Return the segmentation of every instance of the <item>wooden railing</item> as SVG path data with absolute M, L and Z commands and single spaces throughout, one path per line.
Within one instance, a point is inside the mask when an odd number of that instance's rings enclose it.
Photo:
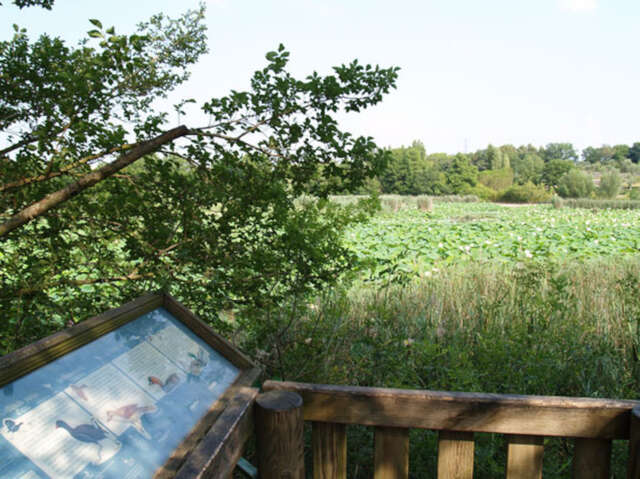
M 640 402 L 598 399 L 443 392 L 338 386 L 268 381 L 262 386 L 271 399 L 261 407 L 259 395 L 256 410 L 256 427 L 259 449 L 261 444 L 266 449 L 262 453 L 270 462 L 259 471 L 263 479 L 282 477 L 303 478 L 304 472 L 301 455 L 302 445 L 302 420 L 312 422 L 313 478 L 346 478 L 346 425 L 365 425 L 375 427 L 374 475 L 375 479 L 408 478 L 409 456 L 409 428 L 419 428 L 439 431 L 437 478 L 472 479 L 474 463 L 474 433 L 504 433 L 508 445 L 507 452 L 506 477 L 522 479 L 542 477 L 543 439 L 550 436 L 575 439 L 573 477 L 582 479 L 610 477 L 611 440 L 629 440 L 628 478 L 640 479 Z M 302 408 L 290 394 L 276 409 L 278 417 L 263 413 L 278 403 L 276 391 L 296 392 L 302 399 Z M 264 417 L 270 417 L 268 439 L 260 440 L 261 429 L 266 429 Z M 298 416 L 286 414 L 287 404 L 298 410 Z M 287 474 L 282 475 L 282 467 L 288 468 Z

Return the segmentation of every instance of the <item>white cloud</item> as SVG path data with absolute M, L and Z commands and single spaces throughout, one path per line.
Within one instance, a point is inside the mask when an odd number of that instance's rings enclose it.
M 573 12 L 592 12 L 596 10 L 597 6 L 597 0 L 558 0 L 559 5 L 562 10 Z

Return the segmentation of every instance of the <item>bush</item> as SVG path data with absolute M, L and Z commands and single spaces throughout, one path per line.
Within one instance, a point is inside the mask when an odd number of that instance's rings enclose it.
M 559 195 L 564 198 L 587 198 L 594 190 L 594 186 L 592 178 L 589 174 L 583 172 L 577 169 L 573 169 L 562 176 L 558 181 L 556 190 Z
M 472 195 L 481 199 L 489 201 L 495 201 L 499 194 L 499 192 L 480 183 L 472 187 L 470 186 L 463 188 L 462 192 L 466 195 Z
M 601 177 L 600 184 L 598 190 L 598 196 L 604 198 L 611 199 L 616 197 L 620 191 L 622 184 L 622 178 L 619 172 L 615 169 L 611 169 L 604 173 Z
M 496 170 L 487 170 L 483 171 L 478 174 L 478 182 L 484 186 L 493 190 L 498 191 L 504 190 L 512 186 L 514 178 L 514 171 L 509 167 Z
M 551 198 L 551 194 L 541 185 L 536 185 L 530 182 L 528 182 L 523 185 L 514 185 L 505 191 L 500 195 L 498 200 L 503 202 L 520 203 L 535 203 L 548 202 Z
M 424 211 L 432 211 L 433 209 L 433 201 L 431 197 L 427 196 L 421 196 L 416 198 L 416 204 L 418 209 Z
M 560 197 L 556 195 L 552 198 L 552 204 L 555 210 L 556 209 L 561 209 L 564 205 L 564 200 Z

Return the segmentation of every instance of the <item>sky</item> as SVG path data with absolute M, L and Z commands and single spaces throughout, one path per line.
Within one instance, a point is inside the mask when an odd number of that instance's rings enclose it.
M 252 73 L 266 64 L 265 53 L 282 43 L 291 53 L 290 71 L 301 78 L 314 71 L 327 75 L 332 67 L 358 58 L 359 62 L 401 67 L 396 88 L 379 105 L 359 113 L 340 116 L 342 127 L 356 134 L 372 136 L 379 145 L 397 147 L 421 139 L 429 153 L 474 151 L 490 144 L 532 144 L 540 147 L 551 142 L 571 142 L 577 147 L 640 142 L 640 38 L 636 32 L 640 11 L 640 0 L 278 0 L 206 0 L 209 52 L 193 69 L 191 80 L 169 96 L 172 102 L 189 96 L 202 102 L 230 91 L 247 89 Z M 0 41 L 11 38 L 13 22 L 27 29 L 32 37 L 45 32 L 75 44 L 92 27 L 87 19 L 96 18 L 120 33 L 131 33 L 139 22 L 160 11 L 173 16 L 198 5 L 198 0 L 57 0 L 52 11 L 31 8 L 20 11 L 4 0 L 0 12 Z M 198 127 L 206 121 L 195 109 L 179 121 Z

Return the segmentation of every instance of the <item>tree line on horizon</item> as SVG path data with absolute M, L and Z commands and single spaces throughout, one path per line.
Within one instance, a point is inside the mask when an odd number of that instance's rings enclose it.
M 587 147 L 579 153 L 571 143 L 551 143 L 541 147 L 530 145 L 515 146 L 511 145 L 494 146 L 490 144 L 485 148 L 469 153 L 428 153 L 422 141 L 414 141 L 411 145 L 390 149 L 391 155 L 386 168 L 357 191 L 344 191 L 350 193 L 364 193 L 418 195 L 474 194 L 484 199 L 512 201 L 546 201 L 554 194 L 567 198 L 590 197 L 616 198 L 626 181 L 631 197 L 639 193 L 630 187 L 640 179 L 640 142 L 629 145 Z M 593 181 L 598 177 L 598 185 Z

